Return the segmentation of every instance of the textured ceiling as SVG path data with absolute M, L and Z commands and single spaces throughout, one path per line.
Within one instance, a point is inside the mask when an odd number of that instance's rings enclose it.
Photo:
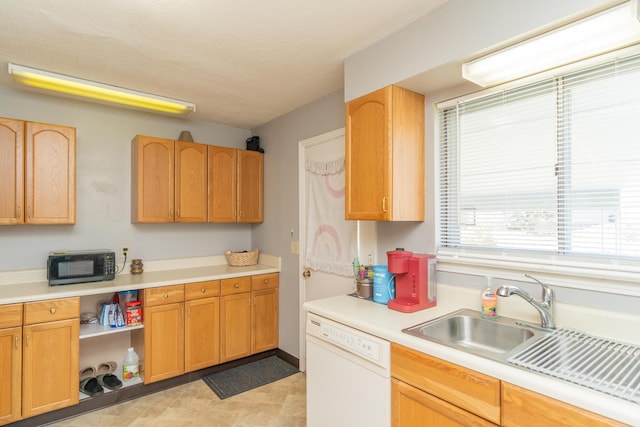
M 103 1 L 81 0 L 0 0 L 0 85 L 12 85 L 6 69 L 9 62 L 196 103 L 198 109 L 189 119 L 210 121 L 245 128 L 253 128 L 338 89 L 343 86 L 343 59 L 393 33 L 449 0 L 115 0 Z

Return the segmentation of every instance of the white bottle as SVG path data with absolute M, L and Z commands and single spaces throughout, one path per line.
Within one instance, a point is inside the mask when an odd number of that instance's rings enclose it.
M 134 380 L 139 377 L 139 358 L 135 351 L 133 347 L 128 349 L 128 350 L 123 362 L 123 380 L 128 381 Z

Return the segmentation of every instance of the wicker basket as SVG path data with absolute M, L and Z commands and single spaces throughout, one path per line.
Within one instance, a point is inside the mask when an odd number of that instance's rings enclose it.
M 227 261 L 230 266 L 250 266 L 258 264 L 259 249 L 254 249 L 251 251 L 237 252 L 233 252 L 229 250 L 226 251 L 225 254 Z

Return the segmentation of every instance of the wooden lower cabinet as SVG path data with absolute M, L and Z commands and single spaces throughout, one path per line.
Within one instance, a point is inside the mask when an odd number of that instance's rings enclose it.
M 497 425 L 438 398 L 398 380 L 392 378 L 392 426 L 397 427 L 489 427 Z
M 148 308 L 144 308 L 144 383 L 150 383 L 180 375 L 184 373 L 184 303 L 167 304 Z
M 606 426 L 621 427 L 626 425 L 605 417 L 471 370 L 394 343 L 392 343 L 391 351 L 392 399 L 392 427 L 405 427 L 495 426 L 516 427 L 549 426 L 558 427 L 602 427 Z
M 19 420 L 21 417 L 21 389 L 22 367 L 22 304 L 11 304 L 0 307 L 0 420 L 0 425 Z
M 425 354 L 409 348 L 392 343 L 391 350 L 391 373 L 394 378 L 419 389 L 468 412 L 483 418 L 497 425 L 500 421 L 500 380 Z
M 24 304 L 22 379 L 22 417 L 26 418 L 79 403 L 79 323 L 80 307 L 78 297 L 28 303 Z
M 279 277 L 277 273 L 221 280 L 220 335 L 220 361 L 225 362 L 276 348 L 278 344 L 278 321 Z
M 250 289 L 250 278 L 248 277 L 240 281 L 237 279 L 230 279 L 222 280 L 220 304 L 220 362 L 224 363 L 228 361 L 248 356 L 251 354 L 251 291 L 239 292 L 243 289 Z M 237 293 L 225 294 L 228 292 L 232 292 L 229 286 L 224 285 L 231 285 L 238 291 Z
M 205 282 L 185 284 L 185 313 L 185 372 L 190 372 L 218 364 L 220 360 L 220 332 L 219 327 L 220 321 L 219 280 Z
M 503 426 L 510 427 L 549 426 L 560 427 L 585 427 L 626 426 L 626 425 L 591 412 L 514 385 L 502 382 L 502 418 Z
M 278 304 L 279 298 L 278 285 L 279 287 L 278 273 L 252 276 L 252 311 L 251 316 L 252 328 L 252 353 L 257 353 L 273 349 L 278 347 L 279 339 Z

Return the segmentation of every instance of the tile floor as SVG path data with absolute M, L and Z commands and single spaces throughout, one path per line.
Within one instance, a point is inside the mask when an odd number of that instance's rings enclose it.
M 263 426 L 284 427 L 306 427 L 306 378 L 304 373 L 298 373 L 281 380 L 229 398 L 222 400 L 201 380 L 196 381 L 86 414 L 48 425 L 59 427 L 84 427 L 103 426 L 132 427 L 147 426 L 160 427 L 205 426 L 228 427 L 259 427 Z

